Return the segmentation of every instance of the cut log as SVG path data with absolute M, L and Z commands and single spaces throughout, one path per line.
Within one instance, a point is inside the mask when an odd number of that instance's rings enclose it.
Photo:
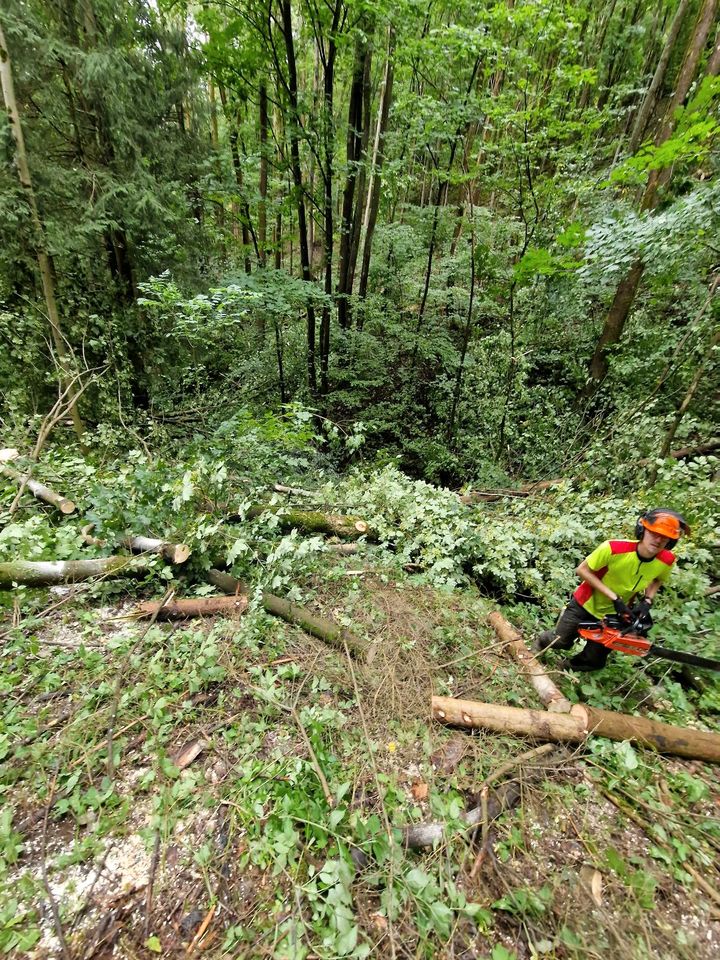
M 363 536 L 372 541 L 378 541 L 377 533 L 370 528 L 368 523 L 360 518 L 346 515 L 268 505 L 251 506 L 246 515 L 249 519 L 256 518 L 266 513 L 276 514 L 281 530 L 297 529 L 307 533 L 318 533 L 336 536 L 343 539 L 356 540 Z M 231 522 L 242 519 L 237 515 L 231 514 L 228 518 Z
M 191 549 L 188 545 L 181 543 L 172 543 L 143 536 L 134 536 L 125 538 L 121 541 L 122 545 L 134 552 L 143 553 L 147 552 L 159 554 L 170 564 L 179 565 L 185 563 L 191 555 Z
M 471 491 L 458 497 L 462 503 L 469 505 L 480 502 L 492 502 L 506 498 L 525 498 L 564 482 L 562 478 L 540 481 L 527 481 L 518 488 L 497 488 L 484 491 Z
M 550 712 L 557 713 L 569 713 L 572 705 L 547 674 L 543 667 L 527 647 L 521 635 L 498 611 L 491 613 L 488 617 L 488 621 L 500 639 L 505 643 L 506 647 L 518 662 L 542 701 Z
M 147 601 L 140 604 L 135 612 L 141 617 L 148 617 L 156 615 L 158 620 L 213 616 L 220 614 L 241 614 L 247 609 L 248 601 L 247 596 L 240 595 L 236 596 L 227 596 L 177 599 L 163 605 L 162 601 Z
M 5 463 L 17 459 L 19 456 L 19 451 L 15 448 L 2 448 L 0 451 L 0 463 Z
M 602 736 L 614 740 L 629 740 L 643 746 L 652 748 L 660 753 L 707 761 L 713 763 L 720 763 L 720 734 L 672 725 L 642 717 L 627 715 L 585 706 L 574 706 L 573 713 L 580 715 L 584 712 L 587 716 L 586 724 L 588 733 Z
M 141 557 L 111 556 L 109 557 L 70 561 L 13 561 L 0 564 L 0 587 L 7 587 L 15 583 L 31 586 L 46 586 L 78 582 L 99 577 L 113 577 L 134 575 L 145 571 L 148 566 L 147 560 Z
M 569 714 L 555 714 L 486 703 L 433 696 L 431 706 L 433 718 L 452 725 L 488 729 L 498 732 L 527 736 L 539 740 L 581 742 L 591 735 L 598 735 L 620 741 L 630 741 L 656 750 L 661 753 L 720 763 L 720 734 L 680 727 L 640 717 L 606 711 L 581 705 L 574 705 Z
M 1 465 L 0 470 L 4 475 L 13 480 L 22 488 L 26 488 L 37 498 L 53 506 L 66 516 L 76 511 L 75 503 L 52 490 L 48 487 L 6 465 Z
M 120 542 L 123 547 L 137 553 L 154 553 L 160 555 L 170 564 L 179 565 L 185 563 L 192 553 L 191 548 L 185 544 L 176 544 L 158 539 L 141 536 L 124 537 Z M 81 531 L 84 542 L 89 545 L 103 547 L 107 546 L 107 541 L 96 537 L 92 534 L 93 524 L 87 524 Z
M 432 713 L 434 718 L 451 725 L 488 729 L 496 732 L 521 735 L 540 740 L 563 742 L 580 742 L 586 737 L 585 718 L 576 716 L 573 712 L 568 714 L 554 713 L 458 699 L 448 697 L 432 696 Z
M 367 643 L 351 631 L 328 619 L 316 616 L 303 607 L 265 591 L 262 595 L 263 608 L 269 613 L 279 617 L 287 622 L 297 625 L 312 635 L 341 650 L 348 648 L 353 655 L 362 660 L 368 660 L 371 651 Z M 225 592 L 234 596 L 247 595 L 249 590 L 246 584 L 227 574 L 211 568 L 207 576 L 208 581 Z

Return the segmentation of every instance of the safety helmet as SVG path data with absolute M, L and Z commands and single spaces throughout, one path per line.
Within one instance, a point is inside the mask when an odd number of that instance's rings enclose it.
M 691 532 L 689 526 L 683 517 L 678 513 L 670 509 L 659 507 L 644 512 L 637 520 L 635 533 L 638 540 L 642 539 L 644 529 L 669 538 L 667 548 L 673 548 L 682 534 Z

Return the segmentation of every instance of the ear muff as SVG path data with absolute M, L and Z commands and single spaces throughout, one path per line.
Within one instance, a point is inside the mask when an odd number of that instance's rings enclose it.
M 689 534 L 690 528 L 686 520 L 677 512 L 668 508 L 659 507 L 646 511 L 638 517 L 635 527 L 635 538 L 641 541 L 645 528 L 643 521 L 650 523 L 655 522 L 661 514 L 668 515 L 673 517 L 677 520 L 680 527 L 681 533 Z M 665 549 L 672 549 L 678 543 L 678 538 L 670 538 Z

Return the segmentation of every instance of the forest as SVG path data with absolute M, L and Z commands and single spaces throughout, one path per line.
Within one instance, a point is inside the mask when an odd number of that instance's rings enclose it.
M 161 956 L 525 960 L 716 958 L 720 952 L 720 12 L 718 0 L 97 0 L 2 0 L 0 19 L 0 952 L 15 957 L 91 960 Z M 630 542 L 637 561 L 656 526 L 673 574 L 651 582 L 640 639 L 617 643 L 604 668 L 586 672 L 556 646 L 540 649 L 600 543 Z

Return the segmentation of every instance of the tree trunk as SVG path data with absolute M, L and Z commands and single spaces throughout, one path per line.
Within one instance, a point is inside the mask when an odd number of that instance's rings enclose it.
M 268 172 L 268 111 L 267 90 L 266 83 L 262 82 L 259 89 L 260 155 L 259 182 L 258 229 L 259 260 L 261 267 L 266 267 L 267 253 L 267 194 Z M 260 334 L 264 337 L 264 323 Z
M 334 76 L 337 48 L 335 39 L 342 5 L 341 0 L 336 0 L 328 44 L 327 54 L 322 49 L 323 68 L 323 144 L 325 168 L 323 172 L 324 193 L 323 197 L 324 233 L 324 292 L 331 302 L 333 291 L 334 222 L 333 217 L 333 198 L 335 130 L 334 119 Z M 328 382 L 331 314 L 329 302 L 323 308 L 320 329 L 320 390 L 324 397 L 328 391 Z
M 296 196 L 302 275 L 304 280 L 308 282 L 312 281 L 312 275 L 308 245 L 306 216 L 299 145 L 300 114 L 298 104 L 298 89 L 295 53 L 292 29 L 292 13 L 290 0 L 281 0 L 282 26 L 288 69 L 288 92 L 291 110 L 290 125 L 291 168 Z M 307 309 L 307 363 L 308 385 L 311 395 L 317 394 L 317 381 L 315 357 L 316 345 L 316 323 L 314 307 L 308 302 Z
M 109 557 L 70 561 L 24 561 L 20 560 L 0 563 L 0 587 L 7 587 L 15 583 L 31 586 L 45 586 L 77 582 L 99 577 L 113 577 L 128 576 L 145 572 L 148 567 L 148 559 L 141 557 L 110 556 Z
M 370 660 L 372 652 L 366 642 L 347 629 L 339 626 L 332 621 L 312 614 L 303 607 L 273 595 L 266 591 L 262 595 L 262 605 L 267 612 L 300 627 L 310 634 L 343 651 L 346 645 L 352 654 L 362 660 Z M 249 590 L 247 585 L 228 574 L 211 568 L 207 576 L 208 581 L 225 592 L 235 596 L 248 594 Z
M 349 101 L 348 114 L 346 154 L 347 158 L 347 173 L 343 194 L 340 233 L 340 246 L 338 268 L 337 301 L 339 326 L 343 329 L 349 328 L 351 320 L 349 299 L 351 295 L 351 253 L 353 229 L 353 216 L 355 192 L 361 158 L 363 138 L 363 98 L 365 70 L 369 55 L 369 45 L 366 35 L 362 33 L 356 40 L 353 70 Z
M 673 19 L 651 82 L 635 122 L 628 145 L 628 151 L 631 155 L 636 152 L 641 143 L 650 118 L 654 111 L 667 69 L 681 26 L 689 5 L 689 0 L 680 0 L 678 8 Z
M 192 552 L 188 545 L 181 543 L 172 543 L 144 536 L 133 536 L 125 538 L 121 541 L 121 545 L 137 553 L 154 553 L 160 555 L 169 563 L 175 565 L 181 565 L 188 560 Z
M 47 246 L 45 231 L 39 213 L 31 178 L 18 106 L 15 94 L 11 61 L 3 30 L 0 23 L 0 80 L 10 131 L 14 144 L 18 177 L 29 208 L 34 233 L 35 252 L 39 268 L 53 345 L 57 356 L 63 390 L 68 388 L 72 382 L 72 370 L 69 352 L 61 327 L 56 298 L 54 272 Z M 79 439 L 83 437 L 84 427 L 78 411 L 77 403 L 73 401 L 70 411 L 74 429 Z M 71 395 L 78 393 L 74 390 Z
M 453 725 L 485 729 L 551 741 L 582 742 L 592 735 L 603 736 L 616 741 L 628 741 L 656 750 L 661 753 L 720 763 L 720 734 L 689 729 L 639 717 L 574 704 L 569 714 L 557 714 L 437 696 L 433 696 L 431 707 L 434 718 Z
M 337 536 L 346 539 L 355 540 L 365 536 L 369 541 L 377 540 L 377 533 L 369 528 L 366 522 L 356 517 L 312 511 L 307 511 L 285 507 L 256 505 L 249 508 L 247 518 L 256 518 L 266 513 L 278 515 L 280 528 L 284 530 L 299 529 L 307 533 L 319 533 Z M 231 514 L 228 518 L 231 522 L 241 518 Z
M 141 617 L 155 617 L 160 620 L 213 616 L 220 614 L 227 616 L 233 614 L 238 615 L 244 613 L 248 606 L 248 599 L 245 595 L 231 596 L 176 599 L 164 605 L 162 601 L 147 601 L 140 604 L 135 612 Z
M 65 515 L 74 514 L 76 507 L 74 502 L 57 493 L 48 487 L 26 475 L 22 474 L 8 466 L 0 466 L 0 472 L 19 484 L 21 488 L 26 488 L 37 498 L 55 507 Z
M 389 31 L 387 56 L 378 122 L 372 160 L 372 173 L 364 220 L 364 240 L 359 289 L 359 298 L 366 298 L 373 239 L 379 206 L 382 178 L 381 174 L 384 157 L 384 144 L 388 126 L 389 110 L 392 101 L 393 71 L 394 30 L 390 26 Z M 362 317 L 358 327 L 362 329 Z
M 546 708 L 553 713 L 569 713 L 572 705 L 547 674 L 545 670 L 528 648 L 519 632 L 498 612 L 493 612 L 488 617 L 488 621 L 500 639 L 504 642 L 527 676 Z

